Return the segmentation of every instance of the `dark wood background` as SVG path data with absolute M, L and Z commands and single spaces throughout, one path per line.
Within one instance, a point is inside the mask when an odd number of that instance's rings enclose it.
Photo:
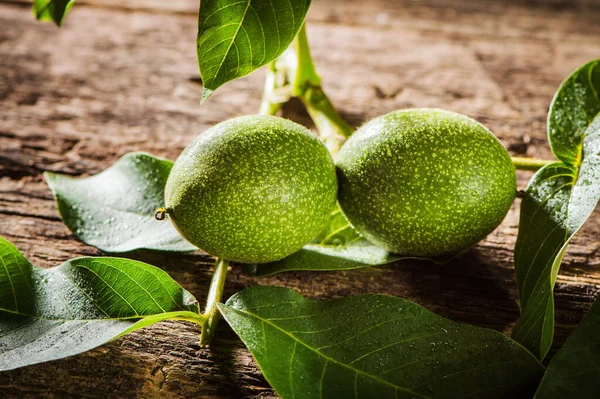
M 119 0 L 78 2 L 63 29 L 35 22 L 25 1 L 0 2 L 0 234 L 14 243 L 33 263 L 48 268 L 74 257 L 103 254 L 77 240 L 61 222 L 41 173 L 46 170 L 80 176 L 98 173 L 126 152 L 141 150 L 172 159 L 197 135 L 218 121 L 259 110 L 264 71 L 225 85 L 202 107 L 195 51 L 197 1 Z M 317 66 L 323 77 L 325 88 L 345 118 L 354 125 L 391 110 L 409 107 L 440 107 L 470 115 L 489 126 L 513 155 L 551 158 L 545 131 L 546 110 L 558 85 L 575 67 L 600 56 L 600 8 L 599 0 L 507 1 L 419 1 L 314 0 L 308 19 L 308 33 Z M 163 322 L 80 356 L 0 374 L 1 397 L 117 397 L 170 398 L 275 396 L 248 353 L 225 324 L 220 326 L 219 337 L 209 349 L 198 347 L 198 327 L 182 322 Z M 227 297 L 245 286 L 260 284 L 288 286 L 311 298 L 332 298 L 364 293 L 384 293 L 408 298 L 452 320 L 493 328 L 508 333 L 518 318 L 518 301 L 512 264 L 512 251 L 517 233 L 519 200 L 515 202 L 504 223 L 482 243 L 451 263 L 440 267 L 426 262 L 404 261 L 388 267 L 336 273 L 288 273 L 261 279 L 250 278 L 235 266 L 227 279 Z M 597 211 L 571 244 L 556 284 L 556 350 L 583 315 L 597 294 L 600 282 L 600 215 Z M 200 299 L 206 294 L 212 260 L 204 254 L 172 255 L 141 252 L 130 255 L 163 268 Z M 297 103 L 286 107 L 286 115 L 310 126 L 310 122 Z M 532 173 L 519 172 L 518 185 L 523 188 Z

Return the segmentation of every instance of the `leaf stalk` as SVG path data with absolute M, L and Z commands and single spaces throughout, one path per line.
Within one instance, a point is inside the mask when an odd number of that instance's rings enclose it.
M 298 97 L 304 104 L 318 131 L 321 138 L 333 155 L 338 153 L 342 145 L 354 130 L 339 114 L 325 93 L 321 85 L 321 79 L 316 70 L 310 51 L 304 24 L 291 46 L 281 57 L 270 63 L 266 78 L 264 94 L 259 113 L 266 115 L 275 115 L 284 103 L 292 97 Z
M 215 263 L 215 267 L 210 286 L 205 311 L 203 315 L 207 318 L 202 326 L 202 330 L 200 338 L 200 344 L 204 346 L 210 344 L 214 335 L 217 325 L 221 318 L 217 305 L 221 301 L 229 265 L 229 261 L 223 259 L 217 258 Z
M 283 66 L 280 58 L 269 63 L 267 74 L 265 80 L 265 84 L 262 101 L 259 110 L 259 114 L 264 115 L 276 115 L 279 110 L 285 102 L 289 101 L 291 97 L 291 91 L 287 81 L 287 69 L 284 64 Z
M 331 154 L 335 156 L 340 150 L 342 145 L 353 132 L 353 128 L 341 117 L 320 86 L 315 86 L 307 89 L 301 99 L 319 132 L 320 136 L 325 143 Z
M 513 164 L 517 170 L 536 171 L 549 164 L 557 161 L 547 160 L 542 160 L 533 158 L 517 157 L 511 157 Z
M 319 132 L 322 139 L 332 154 L 336 155 L 345 141 L 352 134 L 354 129 L 341 117 L 323 90 L 321 84 L 321 79 L 316 70 L 310 51 L 305 25 L 303 25 L 292 45 L 295 51 L 297 62 L 297 67 L 293 82 L 293 94 L 301 99 Z
M 304 23 L 301 29 L 292 43 L 292 47 L 296 56 L 296 72 L 293 80 L 292 80 L 294 96 L 303 97 L 306 91 L 310 87 L 321 87 L 321 79 L 317 72 L 311 55 L 306 32 L 305 24 Z

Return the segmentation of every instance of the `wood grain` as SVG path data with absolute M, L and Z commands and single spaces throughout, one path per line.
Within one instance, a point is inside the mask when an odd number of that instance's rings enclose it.
M 257 112 L 262 88 L 263 71 L 224 86 L 202 107 L 195 54 L 196 1 L 168 2 L 131 0 L 78 4 L 62 29 L 33 21 L 28 8 L 17 2 L 0 5 L 0 232 L 36 264 L 49 268 L 75 256 L 102 254 L 76 240 L 62 224 L 41 174 L 45 169 L 77 176 L 101 172 L 125 152 L 141 150 L 172 159 L 197 135 L 215 123 L 231 117 Z M 490 126 L 513 155 L 551 158 L 545 135 L 545 118 L 551 98 L 562 79 L 575 67 L 600 55 L 600 14 L 595 0 L 572 2 L 473 2 L 463 1 L 416 3 L 411 2 L 315 0 L 309 16 L 308 32 L 313 54 L 327 91 L 346 119 L 356 125 L 385 112 L 404 107 L 440 107 L 467 114 Z M 210 349 L 198 347 L 198 328 L 183 322 L 164 322 L 77 357 L 0 374 L 2 397 L 119 397 L 170 398 L 275 396 L 248 353 L 225 325 L 220 325 L 220 337 Z M 390 267 L 335 273 L 288 273 L 256 280 L 234 267 L 228 278 L 227 295 L 254 284 L 285 285 L 313 298 L 333 298 L 364 293 L 384 293 L 408 298 L 452 320 L 509 331 L 519 316 L 512 258 L 518 223 L 518 200 L 501 226 L 484 241 L 449 265 L 439 266 L 424 262 L 400 262 Z M 595 214 L 571 245 L 556 286 L 557 349 L 593 301 L 600 286 L 600 215 Z M 204 254 L 171 255 L 138 251 L 130 256 L 162 267 L 200 299 L 208 287 L 211 259 Z M 310 126 L 310 121 L 296 102 L 286 107 L 286 115 Z M 519 173 L 519 187 L 524 187 L 531 174 Z

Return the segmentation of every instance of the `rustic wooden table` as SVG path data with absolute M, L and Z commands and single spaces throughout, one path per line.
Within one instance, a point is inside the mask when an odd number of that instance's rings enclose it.
M 33 21 L 28 5 L 15 0 L 0 4 L 0 232 L 36 264 L 49 268 L 77 256 L 103 255 L 99 251 L 78 241 L 62 224 L 41 173 L 46 170 L 80 176 L 98 173 L 126 152 L 141 150 L 174 160 L 187 143 L 211 125 L 234 116 L 257 112 L 264 78 L 262 71 L 224 86 L 202 107 L 195 52 L 197 0 L 162 1 L 125 0 L 78 2 L 63 29 Z M 551 158 L 545 132 L 546 111 L 557 86 L 575 67 L 600 56 L 600 3 L 596 0 L 538 2 L 461 0 L 420 2 L 341 0 L 315 0 L 309 15 L 308 32 L 317 66 L 323 77 L 326 90 L 345 118 L 355 125 L 385 112 L 404 107 L 440 107 L 467 114 L 490 126 L 513 155 Z M 198 327 L 184 322 L 163 322 L 80 356 L 0 374 L 1 397 L 124 397 L 165 398 L 275 396 L 248 353 L 225 324 L 211 349 L 198 347 Z M 226 295 L 255 284 L 287 286 L 313 298 L 331 298 L 370 292 L 403 296 L 453 320 L 509 332 L 519 315 L 511 253 L 518 230 L 518 200 L 501 226 L 480 244 L 448 265 L 439 266 L 425 262 L 403 261 L 389 267 L 334 273 L 287 273 L 259 280 L 246 275 L 236 266 L 228 276 Z M 600 284 L 600 215 L 597 211 L 569 248 L 556 285 L 556 350 L 592 303 Z M 130 255 L 161 267 L 200 299 L 207 288 L 212 259 L 202 254 L 173 255 L 139 252 Z M 287 116 L 308 124 L 309 120 L 296 103 L 285 108 Z M 531 174 L 519 171 L 519 187 L 524 187 Z

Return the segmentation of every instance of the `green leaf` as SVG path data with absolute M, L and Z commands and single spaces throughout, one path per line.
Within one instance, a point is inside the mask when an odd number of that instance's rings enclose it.
M 512 336 L 541 359 L 545 357 L 552 344 L 554 333 L 554 306 L 553 289 L 563 256 L 570 241 L 592 213 L 600 197 L 600 99 L 597 94 L 600 90 L 600 61 L 593 61 L 578 69 L 562 83 L 555 96 L 551 106 L 548 121 L 548 136 L 554 153 L 561 161 L 546 166 L 538 171 L 529 182 L 521 206 L 521 217 L 515 252 L 515 267 L 520 299 L 521 317 L 513 329 Z
M 156 210 L 164 205 L 164 188 L 173 163 L 167 160 L 156 158 L 148 154 L 138 152 L 126 154 L 107 170 L 91 177 L 75 179 L 67 176 L 46 172 L 44 176 L 54 195 L 61 218 L 70 230 L 81 240 L 104 251 L 116 253 L 132 251 L 140 248 L 167 251 L 191 251 L 197 248 L 183 239 L 168 221 L 159 222 L 154 217 Z
M 219 305 L 222 314 L 252 353 L 266 378 L 282 398 L 465 398 L 469 397 L 486 398 L 531 397 L 543 372 L 543 367 L 528 351 L 497 331 L 459 324 L 443 318 L 407 300 L 383 295 L 364 295 L 332 301 L 314 301 L 305 299 L 295 292 L 286 288 L 258 286 L 247 289 L 231 297 L 226 305 Z
M 538 171 L 531 180 L 522 201 L 519 232 L 515 249 L 515 268 L 520 297 L 521 316 L 511 335 L 541 359 L 545 357 L 552 343 L 554 330 L 554 310 L 553 289 L 563 256 L 571 239 L 592 213 L 600 198 L 600 100 L 597 95 L 600 90 L 600 60 L 584 65 L 563 82 L 556 94 L 549 113 L 548 132 L 553 151 L 560 161 L 546 166 Z
M 138 261 L 115 258 L 78 258 L 70 260 L 55 268 L 45 269 L 33 266 L 11 243 L 0 237 L 0 372 L 29 365 L 58 359 L 88 351 L 122 335 L 165 319 L 183 319 L 199 323 L 203 321 L 196 299 L 161 270 L 150 265 Z
M 64 22 L 68 14 L 75 2 L 75 0 L 34 0 L 33 9 L 34 15 L 38 20 L 43 21 L 53 20 L 57 26 L 61 26 Z
M 312 242 L 312 243 L 317 245 L 334 247 L 337 246 L 347 246 L 359 241 L 362 239 L 361 235 L 352 227 L 347 218 L 346 218 L 338 204 L 332 212 L 329 220 L 326 226 Z
M 302 26 L 312 0 L 202 0 L 199 14 L 197 50 L 200 71 L 204 87 L 203 102 L 219 87 L 229 81 L 247 75 L 281 55 L 292 42 Z
M 550 108 L 548 119 L 548 137 L 553 152 L 557 158 L 565 163 L 573 165 L 580 163 L 585 139 L 591 133 L 590 128 L 600 112 L 600 59 L 589 62 L 576 70 L 559 86 Z M 598 126 L 596 121 L 596 133 Z
M 597 334 L 600 330 L 600 299 L 597 299 L 584 319 L 567 340 L 563 346 L 552 359 L 535 396 L 535 399 L 592 398 L 597 397 L 600 390 L 600 341 Z
M 398 255 L 394 255 L 362 238 L 350 224 L 338 206 L 337 206 L 324 230 L 309 244 L 299 251 L 279 261 L 252 266 L 247 268 L 252 274 L 259 276 L 266 276 L 282 272 L 300 270 L 327 271 L 348 270 L 386 264 L 404 258 Z

